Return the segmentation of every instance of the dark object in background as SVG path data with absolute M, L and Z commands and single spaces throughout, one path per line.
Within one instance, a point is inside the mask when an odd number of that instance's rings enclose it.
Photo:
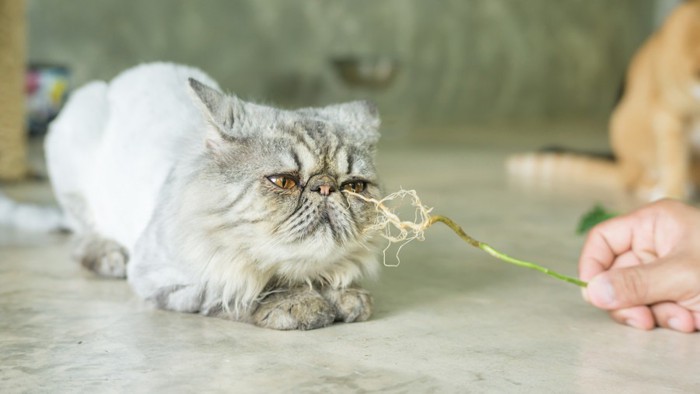
M 28 67 L 26 76 L 27 116 L 28 131 L 30 136 L 39 136 L 45 134 L 49 123 L 56 117 L 67 97 L 69 86 L 70 72 L 68 68 L 60 65 L 42 64 L 33 64 Z
M 388 57 L 363 58 L 350 56 L 333 58 L 332 63 L 336 71 L 342 80 L 350 87 L 363 87 L 377 89 L 382 89 L 388 87 L 392 82 L 398 72 L 399 66 L 397 61 Z
M 556 145 L 550 145 L 539 149 L 538 152 L 546 153 L 565 154 L 572 154 L 590 157 L 611 161 L 615 161 L 615 155 L 611 152 L 603 152 L 589 151 L 570 148 L 560 146 Z

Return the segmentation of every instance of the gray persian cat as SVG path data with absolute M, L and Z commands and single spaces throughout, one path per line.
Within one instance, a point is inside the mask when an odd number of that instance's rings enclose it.
M 358 286 L 358 280 L 378 272 L 375 236 L 369 230 L 376 216 L 372 205 L 344 191 L 349 191 L 376 198 L 379 194 L 373 157 L 378 135 L 379 118 L 376 109 L 366 101 L 289 111 L 251 103 L 221 93 L 214 81 L 198 69 L 172 64 L 159 63 L 138 66 L 123 73 L 110 82 L 92 82 L 75 92 L 51 128 L 45 145 L 51 180 L 68 225 L 80 240 L 75 254 L 83 265 L 104 276 L 126 277 L 137 294 L 164 309 L 225 317 L 275 329 L 315 329 L 339 321 L 350 322 L 367 320 L 373 307 L 369 293 Z

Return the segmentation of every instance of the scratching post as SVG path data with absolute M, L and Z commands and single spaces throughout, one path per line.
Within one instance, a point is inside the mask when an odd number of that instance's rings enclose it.
M 26 162 L 25 101 L 24 89 L 25 67 L 25 0 L 0 0 L 0 180 L 16 180 L 25 176 L 27 171 Z

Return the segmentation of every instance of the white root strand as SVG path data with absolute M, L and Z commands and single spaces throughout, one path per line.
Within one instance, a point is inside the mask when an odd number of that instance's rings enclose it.
M 399 253 L 405 245 L 414 240 L 422 241 L 425 239 L 424 232 L 430 225 L 430 213 L 433 209 L 423 205 L 415 190 L 406 190 L 402 189 L 398 191 L 388 195 L 380 200 L 369 198 L 353 192 L 346 191 L 346 193 L 373 204 L 377 213 L 377 217 L 374 224 L 369 227 L 368 231 L 380 231 L 382 236 L 388 240 L 388 245 L 383 251 L 383 262 L 386 267 L 397 267 L 400 263 Z M 394 211 L 402 206 L 403 202 L 406 198 L 410 199 L 411 204 L 414 208 L 414 221 L 402 220 Z M 400 243 L 395 257 L 397 262 L 393 265 L 386 262 L 386 252 L 393 243 Z M 396 206 L 393 209 L 386 204 L 394 201 Z

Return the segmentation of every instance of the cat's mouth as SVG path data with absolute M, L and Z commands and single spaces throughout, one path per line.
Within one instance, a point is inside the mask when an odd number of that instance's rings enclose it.
M 331 220 L 331 218 L 327 211 L 322 211 L 321 216 L 320 214 L 319 220 L 322 224 L 331 225 L 332 225 Z
M 338 202 L 325 198 L 323 200 L 314 202 L 307 201 L 303 204 L 278 228 L 278 233 L 283 234 L 290 242 L 295 242 L 332 240 L 335 244 L 340 245 L 351 239 L 354 233 L 352 225 L 352 217 L 347 208 L 344 207 Z
M 324 231 L 326 232 L 332 237 L 336 244 L 341 244 L 349 238 L 350 238 L 351 234 L 347 227 L 351 224 L 343 219 L 342 215 L 335 211 L 333 207 L 326 200 L 319 208 L 319 214 L 317 220 L 317 225 L 313 226 L 313 233 L 309 235 L 316 235 Z

